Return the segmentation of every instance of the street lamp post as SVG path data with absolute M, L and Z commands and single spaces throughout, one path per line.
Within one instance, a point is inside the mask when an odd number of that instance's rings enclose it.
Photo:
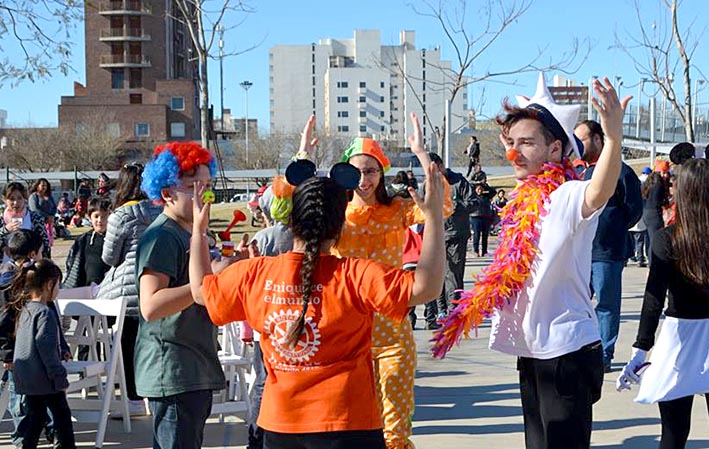
M 639 86 L 638 97 L 638 107 L 636 121 L 636 139 L 640 138 L 641 115 L 641 110 L 642 102 L 641 100 L 644 84 L 647 80 L 647 78 L 641 78 Z
M 225 131 L 224 114 L 224 98 L 223 75 L 223 52 L 224 42 L 223 38 L 224 34 L 224 29 L 223 25 L 219 24 L 216 29 L 220 36 L 218 44 L 219 50 L 220 74 L 220 111 L 221 129 Z
M 698 100 L 698 93 L 700 85 L 704 85 L 705 81 L 704 79 L 695 79 L 694 100 L 692 117 L 693 115 L 693 131 L 695 135 L 694 141 L 697 141 L 696 130 L 699 124 L 697 115 L 698 107 L 697 108 Z
M 240 83 L 240 85 L 245 91 L 245 119 L 244 123 L 245 143 L 245 156 L 247 165 L 249 161 L 249 153 L 248 118 L 248 90 L 252 87 L 253 83 L 247 80 Z

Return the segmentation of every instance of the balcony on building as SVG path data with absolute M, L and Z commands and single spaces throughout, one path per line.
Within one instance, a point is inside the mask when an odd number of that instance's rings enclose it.
M 152 14 L 152 6 L 149 4 L 145 4 L 139 0 L 115 0 L 113 1 L 103 1 L 99 3 L 99 14 L 104 15 L 148 15 Z
M 145 32 L 145 30 L 141 28 L 131 28 L 123 27 L 121 28 L 114 28 L 102 29 L 100 32 L 99 40 L 104 42 L 117 41 L 151 41 L 151 36 Z
M 122 67 L 131 68 L 146 68 L 151 67 L 151 60 L 149 56 L 145 55 L 117 54 L 106 54 L 101 56 L 99 64 L 101 68 L 118 68 Z

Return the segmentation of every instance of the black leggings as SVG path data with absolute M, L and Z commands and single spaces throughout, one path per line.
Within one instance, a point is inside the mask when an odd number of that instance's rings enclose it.
M 264 433 L 264 449 L 385 449 L 385 444 L 382 429 L 374 430 L 341 431 L 299 434 L 288 434 L 272 432 L 267 430 Z
M 658 402 L 661 418 L 662 434 L 659 449 L 684 449 L 687 441 L 690 430 L 691 418 L 691 413 L 694 395 L 692 395 L 669 401 Z M 707 404 L 707 409 L 709 413 L 709 392 L 705 396 Z

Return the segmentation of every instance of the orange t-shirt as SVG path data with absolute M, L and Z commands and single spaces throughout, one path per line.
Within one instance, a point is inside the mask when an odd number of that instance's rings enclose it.
M 371 346 L 373 312 L 378 312 L 400 321 L 406 316 L 414 282 L 414 274 L 369 260 L 349 259 L 322 254 L 313 274 L 313 292 L 306 316 L 304 332 L 295 348 L 288 346 L 285 339 L 290 323 L 295 322 L 302 310 L 299 272 L 303 257 L 300 253 L 289 252 L 275 257 L 262 257 L 238 262 L 218 274 L 205 277 L 202 288 L 205 304 L 211 319 L 217 325 L 246 319 L 254 329 L 262 333 L 261 344 L 268 375 L 258 422 L 259 426 L 269 431 L 285 433 L 303 433 L 354 430 L 370 430 L 382 428 L 381 416 L 377 406 L 372 367 Z

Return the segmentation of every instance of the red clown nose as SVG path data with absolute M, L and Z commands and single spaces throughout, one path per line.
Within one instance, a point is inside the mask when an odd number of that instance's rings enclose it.
M 514 148 L 509 148 L 511 149 L 506 150 L 506 154 L 505 156 L 508 161 L 513 162 L 517 160 L 519 156 L 519 155 L 518 151 Z

